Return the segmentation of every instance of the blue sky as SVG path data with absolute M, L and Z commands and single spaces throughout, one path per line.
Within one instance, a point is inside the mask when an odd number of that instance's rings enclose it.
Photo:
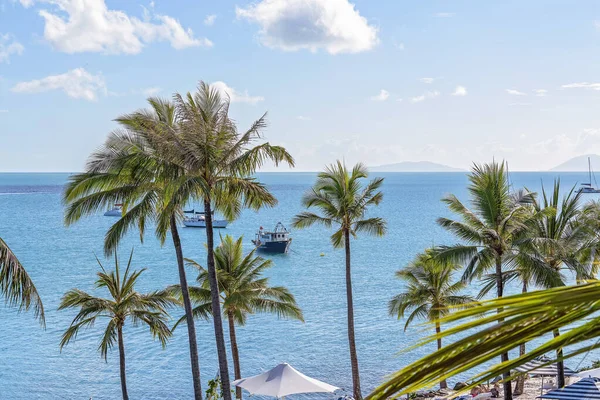
M 166 96 L 194 89 L 199 79 L 213 83 L 232 96 L 232 114 L 242 128 L 268 110 L 270 125 L 265 134 L 270 142 L 285 145 L 296 158 L 299 170 L 317 170 L 337 158 L 374 165 L 405 161 L 429 160 L 466 168 L 473 162 L 506 157 L 513 170 L 537 170 L 549 168 L 573 156 L 600 151 L 600 4 L 596 1 L 508 1 L 500 2 L 448 1 L 303 0 L 219 1 L 0 0 L 0 171 L 81 171 L 88 154 L 102 143 L 118 115 L 143 107 L 148 94 Z

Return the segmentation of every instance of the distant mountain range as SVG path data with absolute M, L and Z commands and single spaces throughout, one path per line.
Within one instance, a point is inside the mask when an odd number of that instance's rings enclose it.
M 465 172 L 465 169 L 456 168 L 441 164 L 425 161 L 421 161 L 417 162 L 404 162 L 368 167 L 369 170 L 373 172 Z
M 549 170 L 554 171 L 566 172 L 575 171 L 575 172 L 588 170 L 588 157 L 589 157 L 593 169 L 600 172 L 600 155 L 592 154 L 575 157 Z

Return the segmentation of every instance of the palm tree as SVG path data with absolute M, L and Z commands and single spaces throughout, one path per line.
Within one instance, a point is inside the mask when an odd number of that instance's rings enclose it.
M 106 361 L 108 351 L 112 349 L 117 341 L 119 350 L 121 388 L 123 399 L 128 400 L 126 380 L 125 351 L 123 336 L 123 328 L 128 318 L 135 325 L 144 324 L 148 326 L 153 337 L 159 340 L 164 348 L 171 332 L 167 324 L 168 316 L 167 307 L 178 302 L 167 291 L 156 291 L 143 295 L 135 290 L 136 281 L 145 269 L 130 272 L 133 251 L 129 259 L 125 272 L 121 278 L 118 259 L 115 254 L 115 270 L 108 273 L 98 259 L 101 271 L 97 273 L 98 278 L 95 283 L 96 288 L 106 288 L 110 294 L 110 298 L 95 297 L 79 289 L 72 289 L 64 294 L 58 309 L 78 308 L 79 311 L 62 337 L 60 344 L 61 349 L 78 336 L 79 330 L 93 326 L 99 318 L 108 318 L 108 323 L 100 341 L 99 348 L 101 355 Z
M 306 228 L 318 223 L 328 228 L 333 226 L 336 230 L 330 238 L 334 248 L 345 248 L 347 311 L 348 334 L 353 384 L 353 397 L 358 400 L 362 399 L 358 361 L 355 342 L 353 301 L 352 292 L 350 236 L 357 237 L 358 232 L 381 236 L 386 233 L 386 223 L 381 217 L 366 217 L 367 210 L 372 206 L 378 205 L 382 200 L 383 194 L 379 189 L 383 182 L 383 178 L 376 178 L 363 186 L 360 181 L 368 177 L 368 171 L 363 164 L 356 164 L 350 172 L 342 162 L 338 162 L 327 167 L 325 171 L 318 174 L 318 178 L 313 188 L 303 196 L 302 203 L 306 208 L 316 207 L 321 211 L 322 215 L 307 211 L 300 213 L 294 218 L 293 226 L 299 228 Z
M 580 205 L 582 193 L 575 193 L 575 186 L 561 199 L 560 190 L 560 180 L 555 180 L 553 190 L 550 196 L 542 186 L 542 202 L 534 201 L 534 209 L 539 217 L 531 219 L 531 227 L 528 235 L 531 239 L 522 241 L 520 258 L 527 258 L 520 263 L 525 265 L 524 269 L 534 269 L 533 279 L 537 279 L 537 286 L 549 288 L 566 285 L 562 271 L 566 269 L 572 272 L 577 281 L 581 281 L 594 278 L 597 267 L 595 263 L 589 261 L 588 256 L 590 248 L 595 246 L 594 234 L 590 229 L 586 221 L 582 221 L 583 214 Z M 558 373 L 557 381 L 558 387 L 565 387 L 564 365 L 559 350 L 557 367 Z M 560 332 L 556 330 L 553 335 L 558 336 Z M 521 356 L 525 354 L 524 347 L 521 352 Z
M 150 110 L 141 110 L 116 118 L 121 128 L 111 133 L 102 147 L 91 155 L 84 172 L 71 177 L 63 198 L 66 205 L 65 221 L 67 225 L 73 224 L 84 216 L 98 213 L 116 203 L 124 203 L 123 215 L 107 232 L 105 240 L 105 253 L 110 256 L 129 229 L 138 228 L 142 242 L 146 226 L 150 220 L 156 223 L 156 234 L 162 245 L 170 231 L 175 250 L 184 307 L 186 311 L 189 349 L 195 399 L 202 400 L 202 395 L 196 333 L 189 296 L 182 247 L 177 225 L 182 215 L 182 209 L 194 192 L 195 179 L 186 175 L 186 171 L 174 154 L 173 147 L 179 135 L 174 104 L 162 99 L 152 97 L 148 99 Z
M 218 211 L 230 220 L 237 218 L 244 207 L 255 209 L 276 204 L 276 200 L 266 187 L 251 176 L 267 161 L 273 161 L 277 165 L 283 162 L 293 167 L 294 161 L 290 154 L 282 147 L 272 145 L 267 142 L 256 144 L 261 138 L 261 132 L 266 126 L 265 114 L 253 123 L 247 131 L 239 133 L 235 124 L 229 116 L 229 99 L 222 97 L 218 90 L 201 81 L 195 94 L 188 93 L 185 97 L 179 94 L 175 95 L 176 108 L 181 135 L 172 147 L 173 152 L 186 167 L 186 174 L 194 179 L 193 186 L 196 191 L 194 198 L 202 202 L 206 218 L 207 270 L 210 287 L 214 329 L 224 400 L 231 400 L 229 373 L 220 306 L 219 290 L 217 280 L 214 253 L 213 211 Z
M 33 307 L 35 318 L 38 318 L 43 327 L 45 324 L 45 319 L 44 308 L 40 297 L 34 284 L 23 266 L 9 247 L 4 240 L 0 237 L 0 294 L 4 297 L 5 303 L 11 306 L 17 306 L 22 310 L 28 310 Z
M 518 244 L 527 228 L 527 223 L 531 216 L 531 205 L 535 197 L 534 193 L 524 190 L 511 193 L 507 172 L 503 163 L 493 163 L 481 165 L 475 164 L 469 177 L 470 184 L 468 189 L 472 206 L 472 210 L 467 207 L 453 194 L 442 199 L 448 206 L 450 210 L 459 216 L 460 220 L 454 220 L 447 218 L 439 218 L 438 223 L 466 243 L 452 246 L 441 246 L 436 249 L 437 255 L 440 259 L 455 263 L 465 263 L 467 266 L 463 275 L 463 280 L 467 281 L 484 276 L 491 269 L 495 277 L 497 298 L 502 297 L 504 291 L 503 266 L 513 263 L 519 253 Z M 504 376 L 504 400 L 512 400 L 512 389 L 508 380 L 509 376 L 508 370 Z M 502 362 L 508 361 L 508 351 L 501 355 Z
M 433 255 L 431 250 L 426 250 L 424 253 L 417 255 L 416 259 L 408 266 L 396 272 L 396 277 L 405 282 L 407 286 L 403 292 L 395 296 L 390 300 L 388 309 L 391 316 L 395 316 L 399 319 L 404 318 L 406 312 L 410 312 L 404 327 L 405 331 L 415 318 L 426 319 L 435 324 L 435 330 L 438 335 L 441 331 L 441 325 L 439 320 L 450 312 L 450 308 L 465 307 L 476 301 L 470 296 L 458 294 L 466 287 L 464 281 L 453 282 L 453 273 L 461 266 L 452 264 L 439 262 Z M 447 389 L 446 379 L 440 382 L 440 389 Z M 441 336 L 437 341 L 438 350 L 442 348 L 442 341 Z
M 222 238 L 221 244 L 215 249 L 215 261 L 223 315 L 228 320 L 231 350 L 234 366 L 235 379 L 241 379 L 240 360 L 235 325 L 244 326 L 249 315 L 257 313 L 274 313 L 280 318 L 292 318 L 303 321 L 302 311 L 297 305 L 294 297 L 287 288 L 279 286 L 269 286 L 269 279 L 263 276 L 264 271 L 273 266 L 273 261 L 256 256 L 254 250 L 244 256 L 243 251 L 242 237 L 236 240 L 228 235 Z M 193 312 L 195 317 L 208 319 L 212 316 L 211 291 L 207 270 L 192 260 L 188 260 L 188 264 L 198 269 L 199 273 L 197 280 L 199 286 L 190 287 L 190 294 L 195 304 Z M 236 397 L 242 399 L 241 388 L 236 388 Z M 181 318 L 179 322 L 185 322 L 185 318 Z
M 595 280 L 576 285 L 552 288 L 485 301 L 476 306 L 450 314 L 439 321 L 454 325 L 438 335 L 434 335 L 420 342 L 419 347 L 440 338 L 455 339 L 452 346 L 447 346 L 416 361 L 393 374 L 369 395 L 368 399 L 376 400 L 399 397 L 404 394 L 429 387 L 438 381 L 485 365 L 484 371 L 467 379 L 470 384 L 465 391 L 543 355 L 563 349 L 562 360 L 567 359 L 600 348 L 600 303 L 600 281 Z M 536 341 L 541 344 L 518 358 L 489 366 L 490 360 L 524 342 Z M 569 327 L 566 332 L 555 338 L 552 332 Z M 547 363 L 557 362 L 556 356 Z M 500 316 L 503 322 L 497 322 Z M 498 308 L 503 311 L 498 315 Z M 509 379 L 516 377 L 512 374 Z

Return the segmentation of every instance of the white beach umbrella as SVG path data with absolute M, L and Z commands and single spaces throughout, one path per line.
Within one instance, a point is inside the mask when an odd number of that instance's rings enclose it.
M 600 400 L 600 379 L 596 378 L 585 378 L 573 384 L 560 389 L 553 390 L 538 397 L 544 399 L 569 400 Z
M 244 389 L 253 394 L 265 395 L 280 398 L 293 394 L 327 392 L 331 393 L 339 389 L 339 388 L 320 381 L 302 374 L 287 363 L 283 363 L 264 373 L 234 381 L 233 385 Z
M 596 378 L 600 378 L 600 368 L 595 368 L 597 369 L 586 370 L 588 371 L 582 371 L 578 373 L 577 372 L 577 376 L 584 378 L 589 378 L 587 377 Z

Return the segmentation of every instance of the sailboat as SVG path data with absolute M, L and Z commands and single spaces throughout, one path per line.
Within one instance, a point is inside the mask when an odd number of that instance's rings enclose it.
M 591 161 L 589 156 L 588 159 L 588 179 L 589 179 L 588 183 L 581 183 L 581 187 L 576 191 L 579 193 L 600 193 L 600 189 L 596 187 L 592 186 L 592 174 L 593 174 L 591 166 Z M 597 183 L 594 174 L 594 181 L 597 186 Z

